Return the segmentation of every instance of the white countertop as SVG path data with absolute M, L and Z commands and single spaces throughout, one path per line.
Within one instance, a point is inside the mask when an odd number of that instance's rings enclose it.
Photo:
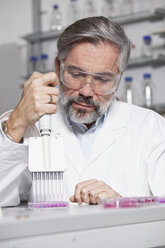
M 154 206 L 138 208 L 122 209 L 103 209 L 103 207 L 94 205 L 86 206 L 77 206 L 77 203 L 75 206 L 71 205 L 66 209 L 30 209 L 26 207 L 18 207 L 2 208 L 2 215 L 0 219 L 0 242 L 3 242 L 7 240 L 21 238 L 43 235 L 48 234 L 55 234 L 75 231 L 88 230 L 92 229 L 110 227 L 142 223 L 150 222 L 161 221 L 165 220 L 165 205 Z

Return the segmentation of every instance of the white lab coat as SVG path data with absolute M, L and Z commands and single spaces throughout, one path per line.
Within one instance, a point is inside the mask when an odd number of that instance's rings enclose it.
M 64 139 L 64 148 L 66 167 L 64 178 L 65 197 L 68 199 L 74 193 L 75 185 L 79 182 L 94 178 L 103 181 L 108 184 L 118 193 L 122 196 L 146 196 L 150 195 L 165 196 L 165 119 L 153 111 L 116 101 L 114 101 L 111 107 L 105 122 L 99 131 L 87 160 L 85 159 L 78 140 L 71 128 L 67 125 L 61 111 L 52 116 L 52 123 L 53 131 L 62 132 Z M 28 194 L 31 186 L 31 176 L 27 169 L 28 163 L 28 137 L 39 135 L 38 129 L 34 126 L 28 128 L 25 134 L 24 140 L 24 144 L 18 144 L 7 139 L 1 129 L 0 146 L 0 205 L 5 206 L 11 206 L 19 204 L 20 200 L 20 195 Z M 7 119 L 10 113 L 7 113 L 1 116 L 1 121 Z

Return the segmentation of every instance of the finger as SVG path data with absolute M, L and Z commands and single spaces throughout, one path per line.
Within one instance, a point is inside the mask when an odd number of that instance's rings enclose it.
M 40 117 L 46 114 L 55 114 L 57 111 L 57 105 L 55 104 L 37 104 L 40 105 L 35 108 L 35 112 L 38 113 L 39 118 Z
M 74 196 L 74 195 L 70 197 L 69 200 L 73 203 L 77 203 L 77 201 Z M 81 204 L 79 203 L 77 204 L 81 205 L 82 203 Z
M 39 101 L 39 104 L 43 104 L 45 103 L 49 104 L 47 103 L 52 104 L 57 104 L 58 102 L 58 97 L 55 95 L 50 95 L 46 94 L 48 95 L 37 95 L 33 98 L 35 103 L 33 103 L 37 105 Z
M 58 97 L 53 95 L 48 95 L 48 99 L 47 103 L 53 104 L 57 104 L 58 100 Z
M 59 89 L 56 87 L 52 87 L 46 86 L 42 88 L 44 93 L 47 94 L 54 95 L 58 95 L 59 93 Z
M 69 200 L 72 202 L 77 202 L 74 196 L 75 195 L 71 196 Z
M 81 201 L 86 203 L 89 204 L 90 202 L 90 195 L 88 191 L 86 194 L 81 194 Z
M 80 183 L 77 184 L 75 188 L 74 196 L 76 200 L 78 203 L 78 204 L 82 204 L 82 201 L 80 193 L 82 188 L 85 186 L 92 184 L 95 182 L 99 181 L 95 179 L 91 179 L 91 180 L 84 181 Z
M 119 194 L 112 190 L 110 191 L 107 192 L 107 191 L 99 193 L 97 196 L 97 202 L 99 205 L 100 201 L 100 200 L 104 199 L 113 198 L 117 198 L 121 197 Z
M 77 201 L 74 196 L 71 196 L 70 199 L 71 202 L 76 203 L 77 203 Z M 83 202 L 80 203 L 79 201 L 78 204 L 79 205 L 83 204 L 81 203 Z
M 105 183 L 101 181 L 97 181 L 89 185 L 85 185 L 84 188 L 83 186 L 80 193 L 82 201 L 87 202 L 85 203 L 89 203 L 89 195 L 95 196 L 95 192 L 98 193 L 104 191 L 105 187 L 107 187 L 109 186 L 105 184 Z
M 31 81 L 40 77 L 45 74 L 39 72 L 35 71 L 36 72 L 33 72 L 29 79 L 26 81 Z
M 91 191 L 89 197 L 90 195 L 89 203 L 92 204 L 98 204 L 100 200 L 100 199 L 104 199 L 105 198 L 101 198 L 99 197 L 104 197 L 104 193 L 105 195 L 106 193 L 107 197 L 111 195 L 110 191 L 111 193 L 111 191 L 107 185 L 106 186 L 99 188 L 96 189 Z
M 102 199 L 107 199 L 113 197 L 113 195 L 106 192 L 102 192 L 98 194 L 96 200 L 98 204 L 99 204 Z
M 30 83 L 31 84 L 32 81 L 36 79 L 41 77 L 42 75 L 43 77 L 43 74 L 39 72 L 33 72 L 33 73 L 30 77 L 26 82 L 25 84 L 27 87 Z
M 106 192 L 111 192 L 112 190 L 110 186 L 105 184 L 99 184 L 101 185 L 97 184 L 99 185 L 95 187 L 90 190 L 89 191 L 90 195 L 93 196 L 98 195 L 100 193 L 105 191 Z
M 34 82 L 31 82 L 35 85 L 46 85 L 44 86 L 48 85 L 55 86 L 58 84 L 59 80 L 57 76 L 54 72 L 50 72 L 45 74 L 44 74 L 40 77 L 32 81 Z
M 36 87 L 31 90 L 28 95 L 30 95 L 31 96 L 33 101 L 38 102 L 36 101 L 48 102 L 46 103 L 50 102 L 50 96 L 53 96 L 53 102 L 55 102 L 56 103 L 58 99 L 59 89 L 54 87 L 42 87 L 38 86 L 40 87 Z
M 89 204 L 97 204 L 97 197 L 95 196 L 91 196 L 90 194 L 89 198 L 90 196 L 89 200 Z
M 33 72 L 33 73 L 30 77 L 25 83 L 24 86 L 24 90 L 22 96 L 22 98 L 24 94 L 25 96 L 25 94 L 27 90 L 27 89 L 32 82 L 34 80 L 42 76 L 43 74 L 39 72 Z
M 69 200 L 74 203 L 77 203 L 77 201 L 74 196 L 74 195 L 70 197 Z M 80 203 L 79 205 L 81 205 Z

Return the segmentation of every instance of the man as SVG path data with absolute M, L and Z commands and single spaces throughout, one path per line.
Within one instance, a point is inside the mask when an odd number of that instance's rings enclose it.
M 29 194 L 31 183 L 31 176 L 27 168 L 28 164 L 28 138 L 32 136 L 39 136 L 38 123 L 39 118 L 45 114 L 52 114 L 52 132 L 62 133 L 64 138 L 64 148 L 66 167 L 64 178 L 66 197 L 72 202 L 95 204 L 103 198 L 130 196 L 145 196 L 152 195 L 165 196 L 165 120 L 155 112 L 114 100 L 114 95 L 118 88 L 121 77 L 127 66 L 130 48 L 128 39 L 122 27 L 103 17 L 93 17 L 80 20 L 68 27 L 58 40 L 58 55 L 55 61 L 56 74 L 51 72 L 44 75 L 35 71 L 25 84 L 22 97 L 14 111 L 6 113 L 1 116 L 1 133 L 0 152 L 1 156 L 0 175 L 0 204 L 4 206 L 11 206 L 19 204 L 21 195 Z

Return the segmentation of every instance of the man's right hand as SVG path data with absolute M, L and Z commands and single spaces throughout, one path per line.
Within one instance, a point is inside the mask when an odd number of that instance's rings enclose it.
M 14 141 L 19 142 L 22 138 L 24 134 L 27 127 L 34 125 L 39 119 L 42 115 L 47 114 L 52 114 L 56 113 L 57 109 L 58 96 L 59 90 L 55 87 L 58 83 L 59 80 L 57 76 L 54 72 L 50 72 L 46 74 L 42 74 L 38 72 L 34 72 L 30 78 L 26 81 L 21 99 L 14 111 L 11 114 L 7 122 L 7 133 Z M 52 102 L 50 102 L 51 97 L 52 95 Z

